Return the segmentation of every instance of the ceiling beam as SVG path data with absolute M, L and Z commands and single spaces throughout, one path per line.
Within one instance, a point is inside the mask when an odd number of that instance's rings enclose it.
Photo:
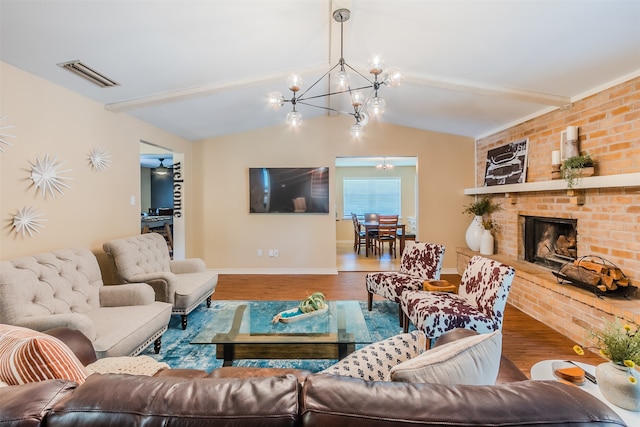
M 259 78 L 253 78 L 210 84 L 202 86 L 174 91 L 150 96 L 106 104 L 105 109 L 112 112 L 123 112 L 185 100 L 214 95 L 236 89 L 246 88 L 267 83 L 282 84 L 293 71 L 289 71 L 270 75 Z M 299 75 L 323 73 L 329 68 L 327 64 L 302 70 L 296 71 Z
M 570 97 L 543 93 L 512 88 L 509 88 L 487 85 L 458 80 L 437 78 L 414 74 L 410 75 L 406 75 L 404 80 L 406 83 L 452 90 L 503 98 L 559 107 L 569 105 L 572 101 Z

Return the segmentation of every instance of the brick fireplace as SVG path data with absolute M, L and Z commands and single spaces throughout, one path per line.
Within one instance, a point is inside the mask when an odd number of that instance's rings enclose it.
M 633 285 L 640 286 L 640 174 L 640 78 L 636 78 L 611 88 L 576 101 L 570 106 L 556 110 L 476 141 L 476 157 L 477 167 L 476 188 L 483 187 L 487 151 L 505 144 L 525 138 L 529 139 L 529 160 L 526 183 L 531 189 L 501 193 L 497 185 L 487 194 L 504 209 L 492 215 L 501 228 L 496 234 L 496 258 L 515 267 L 518 272 L 508 300 L 511 304 L 579 343 L 585 343 L 587 330 L 601 328 L 605 321 L 617 316 L 640 326 L 640 299 L 600 297 L 587 290 L 561 284 L 551 272 L 554 266 L 542 265 L 531 262 L 531 248 L 526 248 L 525 235 L 528 230 L 527 218 L 554 218 L 559 224 L 555 234 L 564 233 L 567 240 L 575 239 L 575 248 L 564 242 L 578 256 L 594 255 L 607 259 L 622 269 Z M 579 126 L 580 151 L 589 153 L 596 163 L 596 176 L 627 176 L 620 185 L 596 186 L 569 192 L 562 185 L 548 186 L 538 184 L 552 182 L 551 151 L 558 150 L 562 131 L 569 125 Z M 458 271 L 462 272 L 473 252 L 466 248 L 458 248 Z

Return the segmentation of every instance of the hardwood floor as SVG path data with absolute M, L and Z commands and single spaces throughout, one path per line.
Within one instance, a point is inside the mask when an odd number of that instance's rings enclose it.
M 341 271 L 336 275 L 221 275 L 214 295 L 215 300 L 301 300 L 313 292 L 319 291 L 324 293 L 327 298 L 333 300 L 357 300 L 366 301 L 367 295 L 364 284 L 367 271 L 381 271 L 390 270 L 389 266 L 393 264 L 399 265 L 399 260 L 376 261 L 376 256 L 361 262 L 361 267 L 352 259 L 342 264 L 349 264 L 351 269 L 361 268 L 366 271 Z M 551 328 L 537 321 L 514 307 L 507 305 L 503 327 L 503 353 L 528 375 L 531 367 L 538 361 L 546 359 L 577 359 L 586 363 L 597 364 L 605 360 L 596 354 L 588 353 L 583 356 L 578 356 L 571 350 L 575 343 Z M 460 275 L 444 275 L 441 277 L 457 284 L 460 280 Z M 352 257 L 353 252 L 343 250 L 347 256 Z M 354 258 L 367 258 L 362 255 Z

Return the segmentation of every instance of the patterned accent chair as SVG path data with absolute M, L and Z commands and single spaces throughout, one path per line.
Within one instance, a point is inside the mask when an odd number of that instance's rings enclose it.
M 409 290 L 421 290 L 425 280 L 439 280 L 445 251 L 444 245 L 421 242 L 411 242 L 405 249 L 402 254 L 399 272 L 382 272 L 370 273 L 366 275 L 366 289 L 368 293 L 368 310 L 372 311 L 373 294 L 378 295 L 400 304 L 402 292 Z M 399 316 L 400 326 L 403 326 L 403 314 L 399 306 Z
M 424 332 L 428 338 L 435 339 L 447 331 L 456 328 L 470 329 L 482 333 L 487 333 L 497 330 L 501 330 L 507 298 L 515 273 L 514 269 L 497 261 L 479 256 L 474 256 L 470 261 L 463 274 L 457 294 L 440 292 L 410 291 L 404 292 L 401 297 L 401 307 L 404 314 L 404 328 L 408 330 L 409 321 L 414 324 L 417 329 Z

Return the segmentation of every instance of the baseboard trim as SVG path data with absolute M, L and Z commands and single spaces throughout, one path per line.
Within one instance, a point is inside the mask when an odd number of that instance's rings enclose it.
M 286 268 L 258 268 L 254 269 L 249 268 L 245 269 L 211 269 L 218 274 L 241 275 L 336 275 L 340 272 L 336 269 L 332 268 L 290 269 Z M 443 268 L 440 274 L 459 274 L 456 268 Z
M 256 269 L 249 268 L 245 269 L 211 269 L 219 274 L 240 275 L 337 275 L 338 272 L 337 268 L 311 268 L 307 269 L 293 268 L 254 268 Z

